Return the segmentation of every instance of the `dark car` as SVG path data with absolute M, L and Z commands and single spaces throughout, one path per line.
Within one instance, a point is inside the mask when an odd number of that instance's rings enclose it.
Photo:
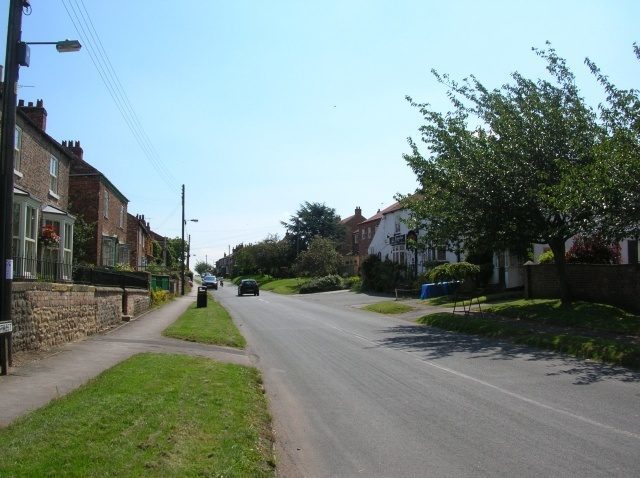
M 212 288 L 216 290 L 218 289 L 218 284 L 216 276 L 210 274 L 206 274 L 202 279 L 202 286 L 207 288 L 208 289 Z
M 251 293 L 255 296 L 259 296 L 259 288 L 258 284 L 255 280 L 251 279 L 242 279 L 238 286 L 238 297 L 244 294 Z

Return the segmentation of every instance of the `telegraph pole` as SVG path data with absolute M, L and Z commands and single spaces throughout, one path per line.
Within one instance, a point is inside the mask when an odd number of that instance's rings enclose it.
M 0 282 L 0 374 L 8 375 L 8 367 L 12 364 L 11 349 L 11 336 L 13 328 L 12 317 L 12 291 L 13 269 L 12 244 L 14 151 L 17 95 L 17 85 L 19 73 L 18 49 L 21 41 L 22 9 L 29 4 L 23 0 L 10 0 L 9 5 L 5 66 L 2 103 L 2 121 L 0 145 L 1 164 L 0 195 L 2 203 L 0 210 L 0 237 L 3 243 L 0 249 L 0 267 L 4 268 Z
M 180 265 L 181 271 L 181 295 L 184 296 L 185 292 L 185 243 L 184 239 L 185 217 L 185 187 L 183 183 L 182 188 L 182 225 L 181 248 L 181 261 Z

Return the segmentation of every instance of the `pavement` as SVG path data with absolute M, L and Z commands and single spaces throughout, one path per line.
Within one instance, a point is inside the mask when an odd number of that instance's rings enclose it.
M 131 321 L 101 334 L 43 352 L 18 353 L 8 375 L 0 377 L 0 427 L 5 427 L 21 416 L 46 404 L 76 389 L 106 370 L 136 354 L 145 352 L 187 354 L 207 357 L 215 360 L 250 366 L 251 362 L 245 351 L 226 347 L 184 341 L 161 336 L 161 332 L 178 318 L 196 299 L 196 287 L 191 292 L 160 307 L 150 310 Z

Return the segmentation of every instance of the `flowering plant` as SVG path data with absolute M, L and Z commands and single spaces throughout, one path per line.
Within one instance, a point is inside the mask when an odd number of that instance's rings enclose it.
M 60 236 L 56 232 L 52 225 L 47 225 L 43 227 L 40 238 L 42 243 L 47 247 L 58 245 L 60 241 Z

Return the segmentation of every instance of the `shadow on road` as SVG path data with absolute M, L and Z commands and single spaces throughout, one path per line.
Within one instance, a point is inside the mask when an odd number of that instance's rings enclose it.
M 483 358 L 493 360 L 511 360 L 516 359 L 530 361 L 548 361 L 550 369 L 547 376 L 570 375 L 575 377 L 574 384 L 579 385 L 586 385 L 608 379 L 620 380 L 626 382 L 640 382 L 640 373 L 629 369 L 583 360 L 558 353 L 483 337 L 460 334 L 440 330 L 432 327 L 413 325 L 389 327 L 380 331 L 388 337 L 377 342 L 380 346 L 411 351 L 421 354 L 422 358 L 426 360 L 435 360 L 451 356 L 458 353 L 472 354 L 467 359 Z

